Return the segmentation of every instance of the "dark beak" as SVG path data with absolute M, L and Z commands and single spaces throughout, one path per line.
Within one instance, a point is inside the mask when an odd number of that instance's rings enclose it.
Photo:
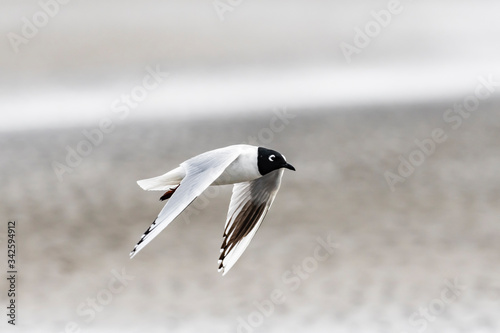
M 293 171 L 297 171 L 296 170 L 291 164 L 286 163 L 284 166 L 284 168 L 286 168 Z

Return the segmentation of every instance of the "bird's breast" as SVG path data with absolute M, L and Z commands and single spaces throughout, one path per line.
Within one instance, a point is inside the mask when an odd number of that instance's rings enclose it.
M 257 151 L 252 149 L 241 154 L 234 162 L 229 165 L 223 173 L 212 185 L 226 185 L 250 181 L 254 180 L 262 176 L 259 172 L 257 162 Z

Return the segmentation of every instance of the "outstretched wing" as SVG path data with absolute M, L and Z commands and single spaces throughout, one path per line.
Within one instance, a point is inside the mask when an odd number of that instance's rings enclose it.
M 280 169 L 272 172 L 262 177 L 252 181 L 236 184 L 234 186 L 223 237 L 224 237 L 223 243 L 221 247 L 221 255 L 219 259 L 219 270 L 223 271 L 224 276 L 236 262 L 245 250 L 256 233 L 272 204 L 279 189 L 284 170 Z
M 238 149 L 231 149 L 223 148 L 202 154 L 192 158 L 181 164 L 181 167 L 185 169 L 186 175 L 175 192 L 159 214 L 157 218 L 144 234 L 130 254 L 131 259 L 180 214 L 208 187 L 213 183 L 240 154 Z

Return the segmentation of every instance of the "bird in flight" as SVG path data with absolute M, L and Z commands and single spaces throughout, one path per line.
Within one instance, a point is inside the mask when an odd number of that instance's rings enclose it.
M 225 275 L 240 257 L 256 233 L 272 204 L 279 189 L 285 168 L 295 171 L 294 167 L 288 163 L 283 155 L 276 151 L 265 148 L 248 145 L 235 145 L 206 152 L 181 163 L 179 167 L 157 177 L 138 181 L 138 185 L 145 190 L 166 191 L 160 200 L 165 200 L 169 199 L 153 224 L 148 228 L 130 254 L 131 259 L 140 251 L 192 203 L 206 189 L 212 185 L 225 185 L 234 184 L 232 196 L 223 235 L 223 240 L 219 262 L 219 270 Z

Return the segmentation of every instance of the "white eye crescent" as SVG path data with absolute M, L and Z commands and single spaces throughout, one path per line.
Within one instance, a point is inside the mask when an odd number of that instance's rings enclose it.
M 270 155 L 269 158 L 270 161 L 273 162 L 274 162 L 274 161 L 276 157 L 275 155 Z

